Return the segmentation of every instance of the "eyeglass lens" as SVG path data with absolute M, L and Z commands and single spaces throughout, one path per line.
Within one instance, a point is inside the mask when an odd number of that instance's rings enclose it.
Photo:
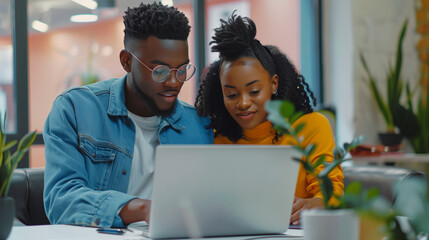
M 190 64 L 184 64 L 186 65 L 182 65 L 178 70 L 177 68 L 176 76 L 177 80 L 181 82 L 184 82 L 188 80 L 195 74 L 196 70 L 195 66 L 194 66 Z M 163 65 L 158 65 L 153 69 L 152 73 L 152 77 L 154 81 L 159 82 L 163 82 L 168 79 L 171 73 L 171 69 L 167 66 Z

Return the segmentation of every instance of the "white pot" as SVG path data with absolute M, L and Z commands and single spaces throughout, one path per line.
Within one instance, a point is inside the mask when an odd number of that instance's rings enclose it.
M 359 218 L 356 213 L 352 210 L 348 209 L 328 210 L 324 209 L 310 209 L 308 210 L 303 210 L 301 214 L 301 221 L 303 228 L 304 236 L 304 240 L 359 240 Z

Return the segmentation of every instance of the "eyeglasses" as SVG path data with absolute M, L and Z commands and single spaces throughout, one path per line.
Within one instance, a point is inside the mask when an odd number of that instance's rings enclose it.
M 145 67 L 152 72 L 152 77 L 155 82 L 161 83 L 168 79 L 170 77 L 171 71 L 176 70 L 176 77 L 178 81 L 183 82 L 187 81 L 188 80 L 194 75 L 196 71 L 196 67 L 193 65 L 189 63 L 183 65 L 176 69 L 177 68 L 171 68 L 165 65 L 158 65 L 152 69 L 150 68 L 145 64 L 131 52 L 129 52 L 135 59 Z

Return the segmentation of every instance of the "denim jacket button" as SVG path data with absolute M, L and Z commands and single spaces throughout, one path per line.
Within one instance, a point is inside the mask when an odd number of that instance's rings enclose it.
M 126 173 L 126 170 L 123 170 L 122 173 L 124 175 L 126 175 L 127 171 Z
M 98 225 L 100 224 L 100 218 L 96 219 L 96 223 L 95 221 L 96 225 Z
M 95 158 L 96 157 L 96 153 L 93 153 L 93 157 Z

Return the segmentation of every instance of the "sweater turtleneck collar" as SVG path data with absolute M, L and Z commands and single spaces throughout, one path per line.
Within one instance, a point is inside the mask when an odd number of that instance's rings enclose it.
M 269 121 L 265 121 L 257 126 L 256 128 L 250 129 L 249 130 L 243 129 L 243 133 L 244 139 L 250 142 L 260 141 L 268 137 L 274 137 L 275 133 L 275 131 L 271 122 Z

